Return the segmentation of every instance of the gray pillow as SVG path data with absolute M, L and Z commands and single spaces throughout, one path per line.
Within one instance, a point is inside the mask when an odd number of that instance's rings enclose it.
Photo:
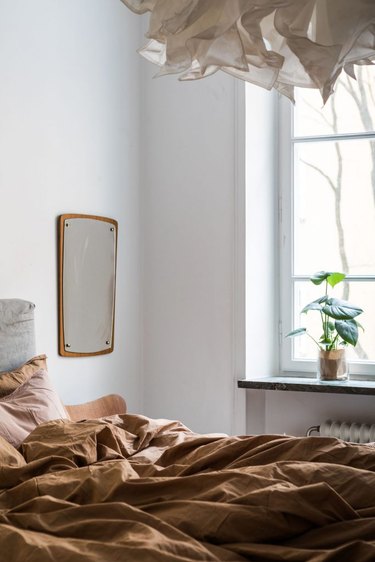
M 35 355 L 34 304 L 25 300 L 17 299 L 0 299 L 0 372 L 11 370 L 25 363 Z

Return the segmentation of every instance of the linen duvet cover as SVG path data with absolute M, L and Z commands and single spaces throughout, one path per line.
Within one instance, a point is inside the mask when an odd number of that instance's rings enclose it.
M 375 448 L 370 445 L 348 444 L 335 439 L 318 437 L 300 438 L 275 435 L 233 437 L 195 434 L 178 422 L 128 414 L 78 422 L 63 420 L 50 421 L 37 427 L 17 450 L 4 440 L 0 440 L 0 561 L 19 562 L 100 562 L 266 561 L 281 560 L 320 562 L 325 561 L 371 562 L 375 560 Z

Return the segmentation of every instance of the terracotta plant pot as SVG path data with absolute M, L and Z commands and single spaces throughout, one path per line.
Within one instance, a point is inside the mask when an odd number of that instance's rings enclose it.
M 346 349 L 340 349 L 338 350 L 326 351 L 320 350 L 318 360 L 318 376 L 321 381 L 344 381 L 348 379 L 348 371 L 346 357 Z

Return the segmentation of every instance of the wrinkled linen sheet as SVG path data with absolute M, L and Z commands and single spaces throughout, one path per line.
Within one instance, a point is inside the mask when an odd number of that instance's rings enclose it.
M 0 559 L 15 562 L 76 562 L 92 561 L 99 562 L 258 561 L 284 560 L 297 561 L 337 561 L 369 562 L 375 560 L 375 448 L 368 445 L 347 444 L 332 438 L 298 438 L 275 435 L 232 437 L 194 434 L 178 422 L 155 420 L 135 415 L 122 415 L 103 419 L 76 423 L 66 420 L 47 422 L 33 431 L 19 448 L 22 455 L 5 446 L 0 449 Z

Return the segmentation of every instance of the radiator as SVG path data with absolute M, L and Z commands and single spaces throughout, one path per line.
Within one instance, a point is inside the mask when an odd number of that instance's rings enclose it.
M 345 422 L 328 420 L 317 426 L 313 426 L 308 429 L 306 435 L 309 436 L 314 432 L 318 432 L 323 437 L 335 437 L 349 442 L 358 443 L 364 443 L 375 442 L 375 424 L 362 424 L 344 421 Z

